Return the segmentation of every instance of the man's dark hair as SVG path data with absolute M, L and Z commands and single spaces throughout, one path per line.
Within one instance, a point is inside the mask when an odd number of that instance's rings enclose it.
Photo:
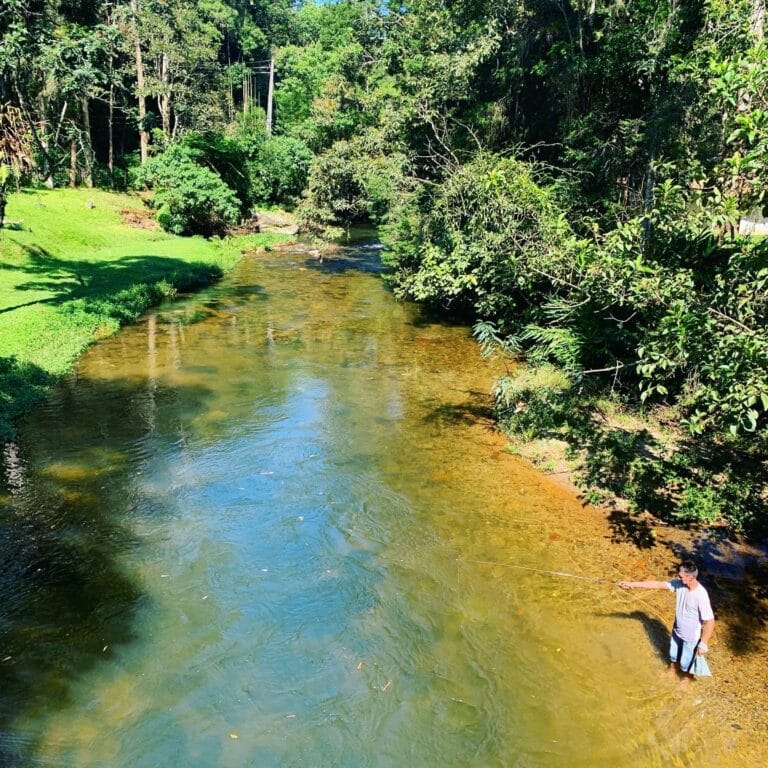
M 696 578 L 698 575 L 698 568 L 694 562 L 690 560 L 682 561 L 678 569 Z

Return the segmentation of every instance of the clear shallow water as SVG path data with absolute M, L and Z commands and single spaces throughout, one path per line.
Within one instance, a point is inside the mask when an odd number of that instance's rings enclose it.
M 2 647 L 0 651 L 0 764 L 67 766 L 628 766 L 758 765 L 764 762 L 721 715 L 710 687 L 685 697 L 659 675 L 669 601 L 628 596 L 607 584 L 536 574 L 526 566 L 619 579 L 627 556 L 609 543 L 600 520 L 568 493 L 506 453 L 487 419 L 487 396 L 495 371 L 480 356 L 466 329 L 434 323 L 416 308 L 395 302 L 381 284 L 376 249 L 359 246 L 318 264 L 296 251 L 246 259 L 230 277 L 206 293 L 168 306 L 87 353 L 76 373 L 24 427 L 21 441 L 6 450 L 0 528 Z M 476 561 L 512 563 L 525 568 L 512 569 Z

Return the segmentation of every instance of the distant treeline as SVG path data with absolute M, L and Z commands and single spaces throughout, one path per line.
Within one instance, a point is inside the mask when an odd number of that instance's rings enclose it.
M 217 234 L 262 203 L 296 206 L 304 228 L 324 237 L 362 221 L 382 225 L 395 291 L 473 319 L 480 342 L 554 371 L 526 388 L 509 380 L 499 385 L 499 415 L 513 430 L 583 436 L 585 404 L 606 395 L 639 408 L 661 407 L 677 439 L 675 449 L 653 451 L 636 464 L 615 445 L 592 481 L 629 496 L 636 506 L 687 520 L 728 519 L 736 528 L 756 530 L 767 524 L 765 466 L 768 425 L 768 247 L 761 237 L 739 235 L 740 221 L 761 218 L 768 184 L 768 61 L 764 0 L 519 0 L 299 3 L 283 0 L 133 0 L 129 2 L 6 0 L 1 20 L 0 142 L 6 182 L 109 184 L 153 188 L 160 221 L 172 231 Z M 273 133 L 267 134 L 268 70 L 274 60 L 275 86 Z

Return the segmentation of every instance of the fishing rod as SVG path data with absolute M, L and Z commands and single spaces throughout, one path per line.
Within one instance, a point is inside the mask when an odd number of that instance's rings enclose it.
M 464 560 L 468 563 L 472 563 L 490 565 L 523 570 L 544 574 L 595 582 L 602 583 L 615 584 L 611 580 L 603 578 L 576 574 L 560 571 L 549 570 L 526 566 L 515 564 L 481 560 Z

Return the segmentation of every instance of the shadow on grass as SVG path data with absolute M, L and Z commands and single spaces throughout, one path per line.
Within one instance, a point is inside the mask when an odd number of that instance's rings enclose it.
M 18 269 L 38 275 L 41 279 L 18 286 L 17 290 L 53 291 L 53 296 L 39 301 L 27 302 L 1 309 L 2 313 L 34 304 L 52 304 L 69 316 L 76 316 L 85 328 L 94 329 L 106 321 L 113 321 L 112 328 L 135 321 L 151 307 L 173 293 L 191 291 L 211 284 L 222 276 L 222 270 L 215 265 L 157 256 L 136 256 L 102 264 L 85 261 L 73 261 L 57 259 L 41 248 L 26 247 L 31 261 Z M 14 421 L 39 401 L 56 378 L 40 367 L 19 361 L 14 357 L 0 358 L 0 444 L 15 434 Z
M 27 263 L 13 268 L 34 278 L 15 287 L 17 291 L 45 291 L 53 295 L 38 302 L 26 302 L 3 308 L 0 312 L 8 312 L 33 303 L 43 303 L 57 305 L 77 299 L 105 299 L 137 284 L 153 284 L 163 280 L 179 291 L 191 290 L 210 283 L 222 276 L 222 270 L 217 266 L 200 262 L 187 262 L 181 259 L 152 255 L 137 255 L 109 261 L 95 262 L 84 260 L 59 259 L 46 250 L 36 246 L 23 246 L 28 258 Z
M 137 514 L 170 515 L 178 511 L 155 504 L 149 511 L 141 506 L 143 496 L 136 464 L 147 457 L 129 449 L 153 430 L 144 414 L 150 400 L 155 407 L 174 407 L 182 399 L 185 408 L 203 412 L 209 392 L 204 388 L 192 387 L 150 393 L 145 383 L 74 381 L 62 383 L 52 395 L 60 402 L 27 424 L 24 445 L 6 441 L 0 460 L 0 671 L 0 766 L 37 765 L 41 720 L 77 704 L 73 690 L 94 668 L 109 664 L 120 647 L 136 639 L 135 615 L 145 598 L 142 588 L 119 563 L 121 556 L 145 545 L 126 522 Z M 171 442 L 185 439 L 182 426 L 166 438 Z

